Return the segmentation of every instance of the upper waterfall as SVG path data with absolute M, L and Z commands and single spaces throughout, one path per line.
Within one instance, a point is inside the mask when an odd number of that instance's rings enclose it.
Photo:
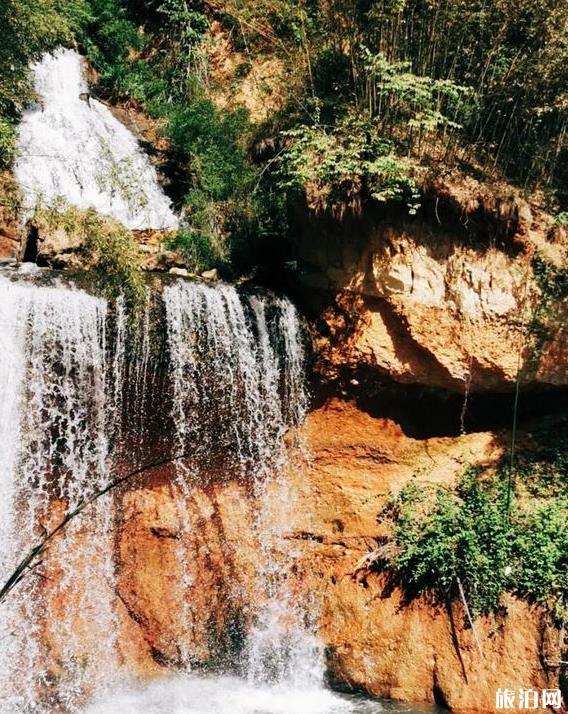
M 93 208 L 100 213 L 113 217 L 130 229 L 175 229 L 179 221 L 172 211 L 171 202 L 160 187 L 155 169 L 131 132 L 117 120 L 104 104 L 89 97 L 87 84 L 83 72 L 81 56 L 73 50 L 61 48 L 51 54 L 47 54 L 33 67 L 34 87 L 41 100 L 24 113 L 18 135 L 18 157 L 15 168 L 16 177 L 24 193 L 27 213 L 32 212 L 38 202 L 51 202 L 59 197 L 82 209 Z

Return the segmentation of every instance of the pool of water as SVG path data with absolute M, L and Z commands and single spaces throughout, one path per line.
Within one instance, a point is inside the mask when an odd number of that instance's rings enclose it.
M 142 687 L 135 687 L 119 692 L 94 703 L 85 710 L 83 714 L 107 714 L 114 711 L 123 714 L 348 714 L 375 714 L 379 712 L 387 713 L 432 714 L 440 709 L 417 705 L 406 705 L 367 699 L 359 696 L 335 692 L 323 687 L 297 689 L 285 686 L 264 686 L 251 683 L 237 677 L 184 675 L 161 680 Z

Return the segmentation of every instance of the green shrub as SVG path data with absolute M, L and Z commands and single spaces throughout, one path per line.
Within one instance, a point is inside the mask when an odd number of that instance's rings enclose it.
M 202 233 L 189 231 L 186 229 L 181 229 L 174 237 L 168 240 L 166 244 L 168 248 L 181 251 L 185 259 L 190 270 L 196 273 L 215 267 L 224 261 L 225 256 L 212 244 L 210 239 Z
M 41 231 L 51 232 L 62 230 L 79 245 L 85 259 L 96 271 L 100 288 L 108 298 L 124 297 L 126 307 L 132 319 L 146 297 L 141 267 L 141 256 L 138 245 L 130 232 L 115 220 L 99 215 L 92 208 L 85 211 L 69 205 L 61 199 L 48 206 L 40 206 L 36 209 L 32 222 Z
M 558 333 L 563 330 L 568 312 L 568 270 L 563 266 L 559 267 L 537 254 L 532 263 L 533 275 L 540 291 L 540 296 L 533 310 L 528 328 L 529 341 L 527 346 L 528 356 L 526 369 L 533 374 L 539 367 L 541 355 L 546 344 L 553 340 Z
M 565 600 L 568 589 L 568 502 L 566 497 L 543 503 L 513 496 L 511 504 L 511 518 L 506 517 L 506 480 L 498 476 L 491 476 L 476 469 L 469 469 L 454 492 L 442 488 L 422 490 L 414 483 L 391 499 L 383 515 L 393 523 L 393 535 L 396 546 L 395 554 L 386 561 L 411 595 L 430 593 L 444 603 L 459 596 L 458 581 L 462 584 L 466 599 L 473 616 L 493 611 L 499 607 L 502 593 L 506 591 L 549 606 L 559 619 L 565 618 Z
M 248 114 L 243 111 L 226 112 L 217 110 L 209 99 L 201 98 L 171 111 L 166 132 L 171 141 L 172 150 L 180 162 L 188 168 L 189 182 L 184 204 L 184 211 L 187 230 L 183 232 L 180 239 L 186 255 L 191 256 L 191 264 L 194 269 L 213 263 L 217 265 L 228 262 L 232 251 L 231 243 L 247 233 L 249 225 L 258 223 L 260 204 L 255 201 L 253 194 L 258 172 L 248 161 L 243 143 L 249 128 Z
M 0 168 L 6 168 L 11 165 L 16 155 L 16 135 L 13 123 L 9 120 L 0 116 Z
M 278 184 L 281 189 L 305 192 L 311 206 L 318 209 L 342 210 L 344 206 L 356 207 L 363 198 L 372 198 L 380 202 L 395 200 L 406 202 L 410 213 L 415 213 L 418 207 L 418 192 L 413 176 L 413 165 L 411 161 L 397 155 L 393 142 L 380 135 L 374 122 L 364 115 L 349 114 L 332 127 L 318 125 L 310 126 L 306 125 L 284 132 L 288 145 L 279 158 Z
M 404 490 L 390 503 L 395 512 L 395 541 L 400 550 L 392 564 L 410 589 L 419 593 L 431 591 L 444 602 L 458 595 L 458 577 L 463 585 L 473 615 L 496 608 L 507 579 L 505 568 L 510 562 L 510 542 L 507 523 L 503 517 L 503 501 L 494 488 L 488 490 L 481 482 L 477 473 L 472 471 L 465 476 L 456 494 L 440 489 L 436 491 L 431 504 L 425 503 L 426 493 Z
M 538 602 L 548 603 L 559 620 L 568 622 L 568 615 L 566 611 L 568 591 L 568 513 L 566 498 L 537 505 L 532 511 L 521 513 L 517 516 L 513 532 L 511 581 L 516 592 Z
M 98 274 L 100 283 L 107 295 L 113 298 L 123 294 L 127 310 L 132 318 L 135 312 L 146 299 L 146 293 L 140 265 L 140 255 L 138 246 L 130 232 L 117 224 L 113 224 L 99 217 L 93 212 L 87 212 L 84 221 L 84 228 L 86 235 L 86 246 Z

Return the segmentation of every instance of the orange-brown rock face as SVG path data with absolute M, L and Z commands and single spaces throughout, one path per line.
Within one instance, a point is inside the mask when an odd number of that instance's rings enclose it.
M 483 654 L 479 653 L 472 630 L 464 626 L 464 612 L 457 602 L 448 610 L 421 599 L 406 602 L 400 590 L 389 584 L 387 574 L 360 571 L 363 556 L 374 548 L 382 532 L 377 517 L 389 490 L 397 490 L 411 479 L 451 485 L 468 464 L 490 462 L 502 452 L 501 442 L 488 432 L 458 438 L 415 441 L 406 437 L 392 422 L 373 419 L 352 406 L 334 402 L 312 414 L 307 424 L 313 451 L 312 468 L 307 472 L 309 487 L 302 532 L 309 529 L 312 539 L 303 541 L 311 588 L 321 597 L 320 636 L 328 646 L 330 671 L 339 681 L 379 696 L 403 700 L 445 703 L 455 712 L 490 712 L 495 710 L 495 691 L 499 688 L 558 686 L 542 667 L 541 657 L 553 658 L 561 634 L 553 630 L 546 636 L 542 611 L 510 597 L 506 600 L 507 615 L 477 619 L 476 630 Z
M 463 392 L 465 388 L 477 391 L 507 391 L 515 384 L 520 361 L 526 383 L 566 386 L 566 361 L 558 356 L 566 353 L 568 339 L 561 312 L 567 306 L 557 303 L 544 313 L 557 312 L 553 339 L 535 348 L 526 331 L 544 297 L 531 268 L 532 256 L 538 254 L 565 265 L 565 246 L 552 246 L 522 223 L 524 243 L 520 243 L 520 232 L 505 239 L 493 236 L 488 229 L 470 237 L 464 227 L 476 220 L 463 212 L 461 224 L 449 215 L 447 206 L 440 204 L 432 220 L 374 216 L 346 217 L 343 221 L 303 216 L 298 239 L 299 280 L 303 287 L 304 302 L 316 320 L 320 335 L 317 345 L 325 378 L 342 369 L 366 366 L 398 382 L 420 384 Z
M 124 494 L 118 558 L 119 577 L 118 594 L 131 620 L 136 624 L 144 642 L 143 650 L 134 652 L 133 669 L 142 673 L 152 670 L 157 665 L 180 665 L 186 663 L 206 663 L 211 659 L 230 654 L 231 639 L 238 638 L 254 594 L 250 590 L 258 564 L 258 552 L 252 539 L 251 504 L 243 487 L 232 481 L 203 488 L 198 485 L 188 488 L 186 500 L 172 481 L 174 474 L 152 474 L 147 484 Z M 121 640 L 128 642 L 131 636 L 126 631 Z
M 420 599 L 406 603 L 400 590 L 389 586 L 386 573 L 367 573 L 360 564 L 385 532 L 377 517 L 390 490 L 398 490 L 411 479 L 451 485 L 469 463 L 491 462 L 503 452 L 502 440 L 488 432 L 456 438 L 409 439 L 394 422 L 373 418 L 349 403 L 333 401 L 309 415 L 305 431 L 311 456 L 307 463 L 292 465 L 289 480 L 295 506 L 288 511 L 282 550 L 298 554 L 291 587 L 298 599 L 309 593 L 316 608 L 318 634 L 327 647 L 329 669 L 337 681 L 375 695 L 408 701 L 444 702 L 457 712 L 492 712 L 495 707 L 495 690 L 501 688 L 556 686 L 543 669 L 541 657 L 551 657 L 557 632 L 545 627 L 542 612 L 510 597 L 506 602 L 507 614 L 477 620 L 476 631 L 483 654 L 479 653 L 472 630 L 464 626 L 464 612 L 456 602 L 450 610 Z M 258 505 L 247 486 L 226 475 L 207 484 L 189 484 L 183 509 L 171 468 L 151 472 L 145 481 L 123 493 L 117 546 L 119 641 L 125 667 L 143 678 L 185 662 L 209 664 L 229 659 L 238 651 L 251 616 L 262 598 L 256 579 L 266 553 L 254 539 L 253 518 Z M 189 533 L 184 535 L 183 520 L 191 525 Z

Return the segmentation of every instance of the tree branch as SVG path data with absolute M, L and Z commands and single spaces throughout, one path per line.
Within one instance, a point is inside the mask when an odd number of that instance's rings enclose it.
M 185 455 L 173 458 L 163 459 L 143 466 L 129 472 L 125 475 L 112 480 L 100 490 L 95 492 L 85 500 L 79 502 L 77 506 L 67 513 L 63 519 L 37 543 L 19 563 L 0 589 L 0 604 L 4 601 L 8 594 L 20 583 L 22 579 L 41 563 L 39 559 L 55 536 L 65 529 L 68 523 L 78 516 L 89 506 L 106 494 L 135 477 L 149 470 L 177 461 Z

